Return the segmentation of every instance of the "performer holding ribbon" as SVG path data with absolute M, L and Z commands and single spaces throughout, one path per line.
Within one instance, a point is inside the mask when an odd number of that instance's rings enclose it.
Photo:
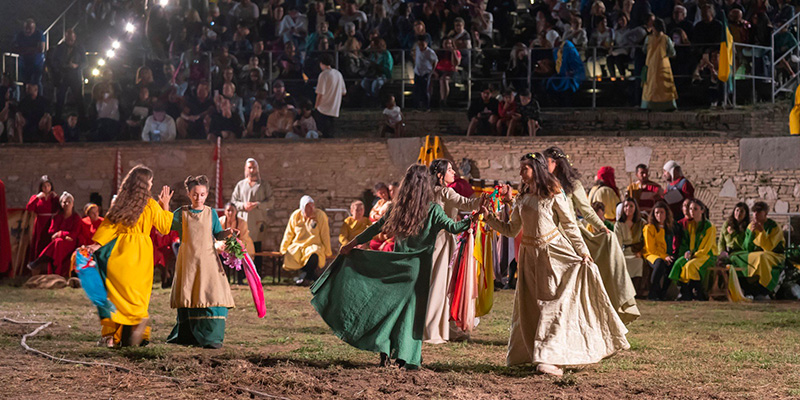
M 181 244 L 177 258 L 171 296 L 171 307 L 178 310 L 177 322 L 166 342 L 187 345 L 193 345 L 217 349 L 222 347 L 228 310 L 235 306 L 225 272 L 215 249 L 214 236 L 223 237 L 231 235 L 231 230 L 223 230 L 216 212 L 204 204 L 208 194 L 208 178 L 203 175 L 195 177 L 187 177 L 184 184 L 192 206 L 183 206 L 174 212 L 172 228 L 180 234 Z

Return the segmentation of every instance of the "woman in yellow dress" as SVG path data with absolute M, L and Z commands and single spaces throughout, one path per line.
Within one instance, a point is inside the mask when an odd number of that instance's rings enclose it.
M 87 247 L 94 255 L 106 287 L 108 298 L 115 309 L 98 308 L 102 329 L 101 343 L 109 347 L 120 346 L 135 346 L 149 340 L 148 313 L 149 302 L 153 283 L 153 248 L 150 234 L 152 226 L 163 234 L 168 234 L 172 224 L 172 213 L 168 211 L 169 203 L 173 193 L 167 185 L 162 188 L 158 203 L 153 199 L 150 192 L 153 182 L 153 171 L 142 165 L 138 165 L 129 171 L 122 183 L 117 196 L 113 201 L 104 221 L 98 228 L 92 239 L 95 242 Z

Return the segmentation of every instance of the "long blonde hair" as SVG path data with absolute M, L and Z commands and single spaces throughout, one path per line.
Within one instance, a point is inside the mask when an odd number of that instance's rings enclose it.
M 137 165 L 130 170 L 123 180 L 117 196 L 112 202 L 111 206 L 106 216 L 109 221 L 127 226 L 134 226 L 145 208 L 148 202 L 152 197 L 150 191 L 150 182 L 153 177 L 153 171 L 144 165 Z

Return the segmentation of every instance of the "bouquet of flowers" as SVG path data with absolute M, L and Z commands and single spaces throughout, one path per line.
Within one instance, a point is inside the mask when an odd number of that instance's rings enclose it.
M 232 235 L 223 240 L 224 245 L 220 252 L 223 259 L 223 263 L 227 266 L 238 271 L 244 269 L 245 275 L 249 285 L 259 319 L 266 315 L 266 309 L 262 284 L 259 276 L 251 258 L 244 249 L 240 240 Z

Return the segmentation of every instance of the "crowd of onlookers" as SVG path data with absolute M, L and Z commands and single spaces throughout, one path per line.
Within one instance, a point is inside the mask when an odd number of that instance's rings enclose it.
M 96 0 L 87 3 L 80 38 L 69 29 L 62 42 L 46 51 L 43 32 L 31 18 L 15 36 L 12 50 L 19 55 L 19 75 L 3 77 L 0 90 L 5 101 L 0 116 L 4 131 L 1 140 L 22 141 L 125 140 L 169 140 L 173 138 L 240 137 L 332 137 L 340 106 L 383 106 L 389 111 L 400 105 L 421 110 L 454 105 L 451 93 L 457 82 L 471 84 L 472 100 L 469 107 L 470 132 L 534 134 L 538 128 L 534 112 L 538 104 L 570 106 L 588 78 L 624 78 L 615 91 L 631 105 L 641 104 L 643 79 L 647 70 L 647 38 L 659 34 L 666 35 L 668 67 L 679 90 L 700 88 L 710 105 L 722 101 L 723 85 L 718 80 L 720 42 L 725 39 L 725 20 L 736 42 L 773 47 L 772 32 L 794 16 L 795 8 L 788 0 L 701 0 L 537 1 L 523 6 L 511 0 L 433 0 L 406 2 L 399 0 L 297 0 L 194 0 L 190 1 Z M 740 49 L 735 56 L 744 73 L 771 77 L 770 54 L 762 49 Z M 775 59 L 796 47 L 794 24 L 774 36 Z M 774 68 L 781 79 L 795 76 L 796 58 L 786 57 Z M 388 118 L 385 131 L 403 133 L 398 109 Z M 83 43 L 90 43 L 102 58 L 88 61 Z M 497 107 L 482 94 L 488 90 L 498 101 Z M 333 78 L 320 85 L 326 74 Z M 25 84 L 21 89 L 12 79 Z

